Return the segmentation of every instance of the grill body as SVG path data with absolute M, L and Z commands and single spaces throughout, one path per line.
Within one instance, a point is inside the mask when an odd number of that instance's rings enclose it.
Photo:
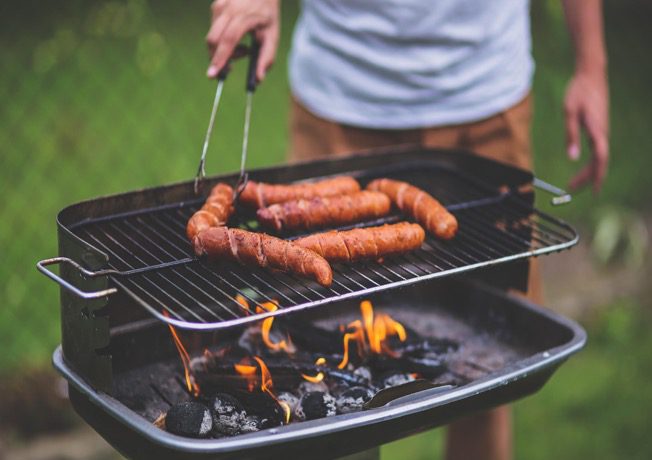
M 253 181 L 289 182 L 338 174 L 353 174 L 364 184 L 377 177 L 387 176 L 409 181 L 433 193 L 459 218 L 461 231 L 451 243 L 428 238 L 422 249 L 404 256 L 388 257 L 382 265 L 374 262 L 334 266 L 334 285 L 328 289 L 298 278 L 235 266 L 217 267 L 193 258 L 190 246 L 183 235 L 186 220 L 204 199 L 195 197 L 192 182 L 148 189 L 78 203 L 63 210 L 58 217 L 59 253 L 94 271 L 108 269 L 103 276 L 86 277 L 70 265 L 61 265 L 61 277 L 86 292 L 115 287 L 119 292 L 106 298 L 82 299 L 65 289 L 61 289 L 63 353 L 68 363 L 97 388 L 109 393 L 113 392 L 110 331 L 117 327 L 133 325 L 152 316 L 182 328 L 206 330 L 223 329 L 259 320 L 267 316 L 288 314 L 419 282 L 481 268 L 487 273 L 500 264 L 500 271 L 511 275 L 495 277 L 502 287 L 524 288 L 527 280 L 527 257 L 571 247 L 578 239 L 572 227 L 532 209 L 533 193 L 522 190 L 531 185 L 533 178 L 530 173 L 459 151 L 405 148 L 251 171 Z M 279 300 L 279 310 L 250 316 L 235 299 L 236 294 L 244 295 L 252 304 L 269 299 Z M 236 174 L 212 178 L 205 190 L 219 181 L 235 182 Z M 250 226 L 245 212 L 233 225 Z M 383 221 L 397 220 L 400 216 L 391 216 Z
M 271 182 L 290 182 L 339 174 L 354 174 L 364 183 L 380 175 L 411 181 L 441 199 L 460 221 L 460 236 L 450 243 L 429 240 L 422 251 L 389 259 L 382 266 L 371 264 L 334 267 L 336 284 L 328 291 L 298 280 L 235 267 L 213 267 L 193 259 L 182 233 L 187 218 L 204 200 L 195 196 L 192 181 L 81 202 L 64 209 L 58 216 L 59 253 L 97 274 L 87 277 L 70 264 L 61 265 L 60 277 L 84 292 L 118 288 L 114 295 L 92 299 L 79 297 L 67 289 L 61 289 L 62 346 L 54 353 L 53 363 L 69 382 L 70 400 L 79 414 L 117 449 L 130 458 L 292 458 L 308 454 L 314 458 L 332 458 L 359 451 L 447 423 L 460 416 L 506 403 L 537 391 L 565 359 L 584 345 L 586 335 L 579 325 L 505 292 L 506 288 L 526 289 L 528 257 L 568 248 L 578 241 L 573 228 L 533 209 L 532 174 L 460 151 L 428 150 L 409 147 L 342 158 L 250 171 L 251 180 Z M 278 298 L 281 306 L 273 315 L 292 314 L 306 321 L 316 321 L 346 311 L 356 311 L 361 296 L 398 313 L 406 305 L 419 317 L 436 319 L 437 312 L 446 311 L 480 335 L 490 335 L 515 350 L 516 358 L 461 387 L 426 390 L 400 397 L 380 408 L 286 426 L 228 439 L 190 440 L 157 429 L 148 417 L 126 403 L 119 390 L 126 374 L 153 362 L 177 359 L 164 320 L 183 328 L 218 332 L 224 341 L 237 328 L 269 314 L 246 316 L 228 301 L 238 292 L 254 303 L 261 299 Z M 236 182 L 237 174 L 211 178 L 204 191 L 219 181 Z M 246 214 L 235 225 L 250 226 Z M 160 313 L 166 308 L 170 321 Z
M 193 440 L 176 436 L 158 429 L 147 420 L 123 404 L 119 399 L 96 390 L 66 363 L 59 348 L 54 356 L 54 364 L 70 383 L 70 398 L 77 412 L 110 443 L 129 458 L 187 459 L 196 458 L 216 459 L 237 458 L 297 458 L 308 453 L 317 458 L 334 458 L 363 450 L 448 423 L 460 416 L 500 405 L 521 398 L 538 390 L 564 361 L 583 346 L 586 338 L 585 333 L 579 325 L 520 298 L 472 280 L 461 280 L 456 277 L 422 283 L 408 289 L 386 291 L 373 297 L 374 305 L 379 308 L 388 307 L 399 316 L 402 306 L 409 306 L 412 313 L 428 322 L 442 310 L 472 328 L 477 336 L 488 335 L 499 338 L 503 346 L 514 352 L 515 357 L 504 366 L 462 387 L 426 390 L 399 398 L 380 408 L 285 426 L 248 435 L 214 440 Z M 356 309 L 356 301 L 342 301 L 330 308 L 310 311 L 301 314 L 306 321 L 316 321 Z M 161 323 L 151 322 L 124 334 L 147 339 L 148 327 L 161 327 Z M 123 354 L 146 345 L 133 338 L 125 338 Z M 145 355 L 154 355 L 152 341 Z M 139 366 L 134 360 L 128 366 Z

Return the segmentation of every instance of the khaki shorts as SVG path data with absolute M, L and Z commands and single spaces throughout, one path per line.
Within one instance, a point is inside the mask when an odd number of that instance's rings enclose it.
M 532 170 L 532 159 L 530 141 L 530 130 L 532 114 L 532 97 L 529 95 L 512 107 L 492 117 L 472 123 L 440 127 L 400 130 L 383 130 L 362 128 L 340 124 L 319 117 L 309 111 L 293 98 L 290 119 L 290 144 L 289 159 L 293 161 L 314 159 L 322 157 L 344 155 L 355 152 L 395 145 L 410 144 L 419 144 L 426 147 L 463 148 L 492 159 L 528 170 Z M 541 304 L 542 294 L 538 265 L 534 262 L 531 266 L 528 297 Z

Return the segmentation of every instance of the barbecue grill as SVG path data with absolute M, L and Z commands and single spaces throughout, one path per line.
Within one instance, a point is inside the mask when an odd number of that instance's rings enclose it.
M 214 264 L 195 258 L 184 233 L 187 220 L 206 199 L 195 195 L 192 181 L 82 202 L 64 209 L 58 216 L 59 257 L 38 262 L 38 269 L 61 285 L 62 345 L 54 354 L 55 367 L 69 380 L 71 400 L 77 411 L 118 449 L 129 456 L 158 455 L 163 458 L 212 457 L 272 457 L 281 450 L 295 454 L 305 447 L 327 447 L 331 457 L 370 448 L 378 438 L 387 441 L 451 421 L 455 417 L 517 399 L 540 388 L 563 360 L 584 345 L 584 331 L 576 324 L 504 292 L 508 288 L 526 288 L 528 258 L 569 248 L 579 241 L 573 227 L 533 208 L 533 184 L 556 193 L 556 203 L 569 200 L 561 191 L 533 178 L 529 173 L 464 152 L 408 147 L 327 160 L 250 171 L 250 179 L 269 182 L 294 182 L 343 174 L 354 175 L 363 185 L 379 176 L 405 180 L 435 195 L 458 218 L 460 229 L 454 240 L 442 241 L 428 237 L 421 249 L 405 255 L 386 257 L 383 261 L 333 265 L 334 283 L 329 289 L 295 276 L 225 264 Z M 510 351 L 499 369 L 487 368 L 483 376 L 459 388 L 441 387 L 396 396 L 388 405 L 371 410 L 267 430 L 230 439 L 196 441 L 176 436 L 152 426 L 151 408 L 169 405 L 171 396 L 151 381 L 145 389 L 150 407 L 134 408 L 124 404 L 124 382 L 145 380 L 147 363 L 169 360 L 175 355 L 164 324 L 200 332 L 198 342 L 211 341 L 215 331 L 226 340 L 232 331 L 271 316 L 291 315 L 309 322 L 350 309 L 357 299 L 371 297 L 400 316 L 402 308 L 433 322 L 445 311 L 476 332 L 470 336 L 492 336 L 500 339 L 500 349 Z M 237 300 L 242 297 L 254 305 L 273 299 L 278 309 L 252 314 Z M 231 225 L 257 230 L 253 217 L 240 209 Z M 357 225 L 366 226 L 398 221 L 398 214 Z M 211 178 L 208 185 L 223 181 L 235 183 L 237 174 Z M 61 263 L 58 276 L 46 267 Z

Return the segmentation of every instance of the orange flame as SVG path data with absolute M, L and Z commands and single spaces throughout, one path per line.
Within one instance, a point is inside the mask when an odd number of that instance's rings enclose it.
M 291 348 L 289 344 L 289 336 L 287 341 L 283 339 L 277 343 L 273 342 L 270 338 L 270 334 L 274 320 L 274 317 L 270 317 L 263 320 L 261 329 L 261 333 L 263 341 L 268 348 L 273 351 L 284 351 L 291 354 Z M 278 310 L 278 305 L 277 301 L 274 300 L 265 302 L 256 306 L 256 313 L 272 312 Z M 248 301 L 241 295 L 237 294 L 234 299 L 248 311 L 252 312 Z
M 397 356 L 389 347 L 385 341 L 391 336 L 397 336 L 401 342 L 406 340 L 407 335 L 404 326 L 400 323 L 391 318 L 388 314 L 382 313 L 375 314 L 371 302 L 367 300 L 361 302 L 360 307 L 362 317 L 362 321 L 356 320 L 349 324 L 346 328 L 354 331 L 345 333 L 343 339 L 343 359 L 338 365 L 339 370 L 345 368 L 349 361 L 349 344 L 351 340 L 356 340 L 359 353 L 365 353 L 368 351 L 375 354 L 386 354 L 392 356 Z
M 235 299 L 235 301 L 245 308 L 249 313 L 251 312 L 248 301 L 240 294 L 236 294 Z
M 320 371 L 314 376 L 310 376 L 305 374 L 301 374 L 302 377 L 307 381 L 313 383 L 317 383 L 321 382 L 324 378 L 325 377 L 324 373 Z M 326 364 L 326 362 L 325 358 L 321 357 L 319 357 L 315 362 L 316 367 L 317 366 L 321 366 L 325 364 Z
M 170 324 L 168 324 L 174 343 L 178 351 L 184 368 L 185 380 L 188 391 L 197 397 L 200 393 L 200 389 L 190 372 L 190 357 L 179 337 L 174 327 Z M 163 315 L 169 318 L 169 314 L 166 310 L 162 310 Z
M 364 333 L 361 321 L 356 319 L 347 326 L 348 329 L 354 329 L 353 333 L 352 331 L 344 334 L 343 342 L 344 348 L 343 357 L 342 361 L 338 365 L 338 369 L 344 369 L 349 361 L 349 342 L 354 339 L 358 345 L 358 349 L 361 353 L 365 346 L 364 339 Z
M 279 404 L 279 406 L 283 409 L 285 417 L 285 424 L 289 423 L 291 414 L 290 408 L 288 404 L 282 401 L 279 401 L 273 391 L 273 383 L 271 375 L 266 365 L 262 359 L 258 356 L 254 356 L 254 358 L 258 364 L 260 368 L 261 372 L 261 390 L 266 393 Z

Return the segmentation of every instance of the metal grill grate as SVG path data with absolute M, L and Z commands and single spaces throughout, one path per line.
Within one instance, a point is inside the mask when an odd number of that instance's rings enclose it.
M 409 181 L 431 192 L 455 214 L 459 222 L 459 233 L 452 241 L 441 241 L 428 236 L 421 249 L 404 255 L 387 257 L 381 262 L 373 261 L 351 264 L 333 264 L 333 284 L 329 289 L 300 277 L 230 264 L 216 265 L 194 258 L 191 247 L 185 236 L 185 223 L 202 202 L 176 204 L 88 221 L 74 227 L 74 232 L 88 243 L 109 254 L 109 266 L 120 273 L 110 276 L 113 284 L 128 294 L 157 318 L 182 328 L 203 330 L 229 327 L 369 293 L 498 263 L 553 252 L 572 246 L 578 240 L 575 231 L 565 223 L 532 209 L 513 192 L 493 189 L 456 171 L 444 168 L 395 171 L 388 176 Z M 243 297 L 252 305 L 271 300 L 279 307 L 276 311 L 254 314 L 245 309 L 236 299 L 237 294 Z M 360 225 L 375 225 L 385 222 L 404 220 L 403 216 L 393 215 L 381 220 Z M 379 175 L 372 172 L 357 175 L 363 184 Z M 237 224 L 244 228 L 252 228 L 252 221 L 243 215 Z

